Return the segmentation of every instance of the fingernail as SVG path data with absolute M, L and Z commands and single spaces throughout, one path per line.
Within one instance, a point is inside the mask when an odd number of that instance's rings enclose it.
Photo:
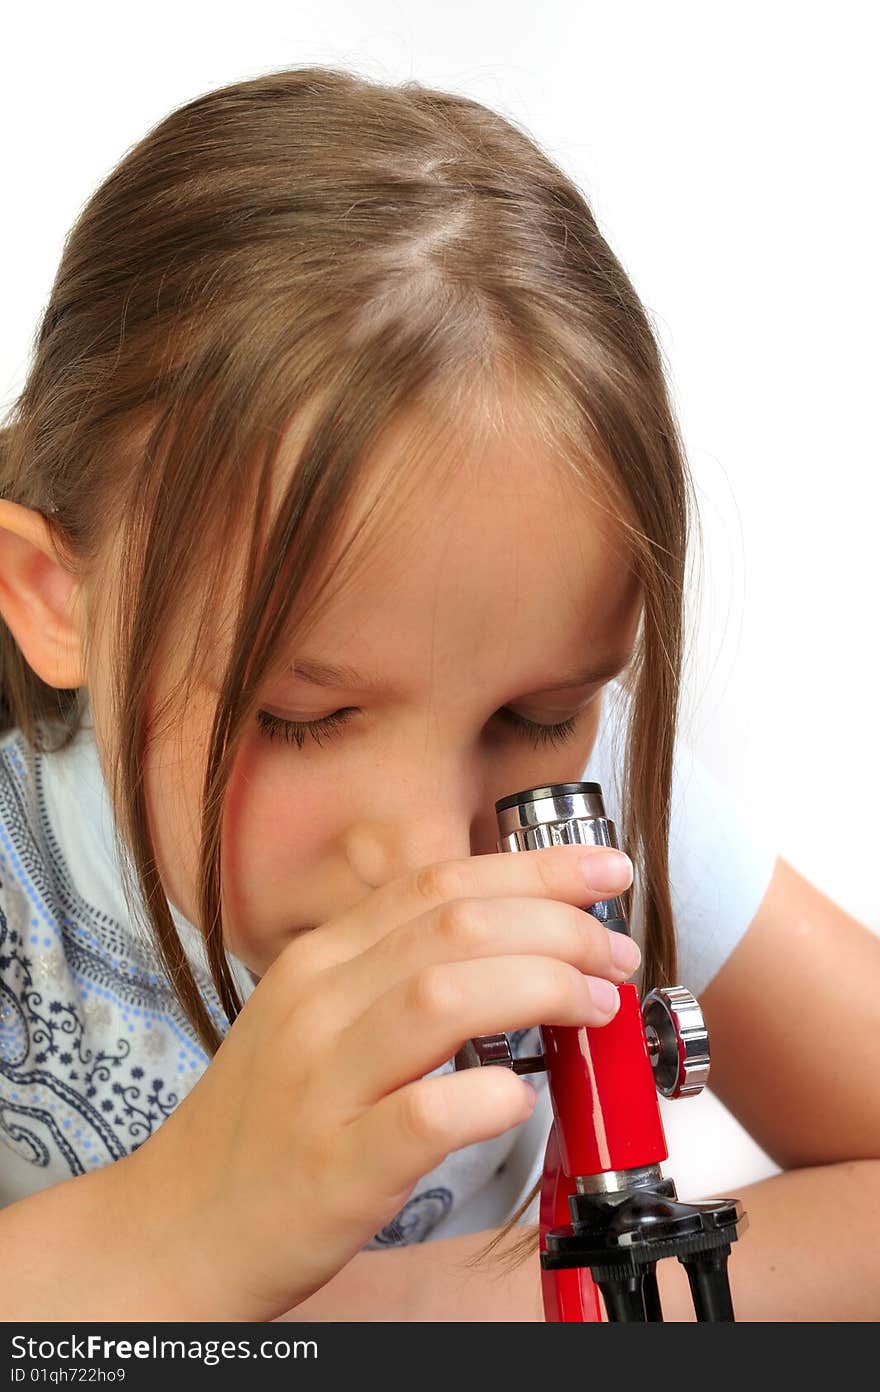
M 616 1013 L 620 1002 L 618 990 L 613 984 L 603 978 L 593 978 L 588 979 L 588 986 L 594 1005 L 604 1013 L 610 1015 Z
M 585 880 L 591 890 L 604 893 L 617 893 L 629 887 L 633 878 L 633 868 L 631 860 L 625 853 L 612 849 L 603 849 L 582 860 L 581 865 Z
M 641 953 L 637 944 L 628 936 L 620 932 L 610 930 L 610 952 L 612 961 L 617 969 L 629 975 L 637 969 L 641 961 Z

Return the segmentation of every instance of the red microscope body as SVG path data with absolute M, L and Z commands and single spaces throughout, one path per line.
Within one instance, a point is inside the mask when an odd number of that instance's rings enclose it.
M 745 1230 L 747 1220 L 738 1199 L 685 1203 L 678 1200 L 673 1180 L 661 1177 L 660 1164 L 668 1155 L 657 1098 L 695 1095 L 706 1083 L 709 1064 L 708 1035 L 696 999 L 681 986 L 658 988 L 641 1002 L 635 985 L 620 986 L 620 1009 L 603 1028 L 542 1026 L 543 1055 L 532 1058 L 514 1058 L 506 1035 L 468 1040 L 456 1057 L 455 1066 L 505 1065 L 520 1073 L 547 1071 L 554 1119 L 546 1146 L 539 1210 L 540 1253 L 545 1320 L 552 1322 L 619 1321 L 663 1321 L 656 1276 L 656 1261 L 675 1255 L 687 1272 L 698 1321 L 734 1320 L 727 1270 L 731 1243 Z M 557 844 L 618 845 L 614 824 L 606 818 L 600 785 L 593 783 L 565 783 L 525 790 L 496 803 L 501 850 L 521 851 Z M 611 930 L 630 933 L 621 899 L 614 898 L 586 909 Z

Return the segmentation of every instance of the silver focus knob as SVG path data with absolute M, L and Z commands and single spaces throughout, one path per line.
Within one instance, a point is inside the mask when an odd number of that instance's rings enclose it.
M 479 1066 L 496 1065 L 513 1068 L 513 1058 L 508 1037 L 504 1034 L 476 1037 L 466 1041 L 454 1057 L 454 1067 L 456 1071 Z
M 649 1055 L 658 1091 L 664 1096 L 671 1099 L 697 1095 L 707 1083 L 710 1064 L 708 1033 L 698 1002 L 691 992 L 680 986 L 656 988 L 641 1002 Z
M 468 1068 L 491 1065 L 507 1067 L 518 1074 L 532 1073 L 546 1070 L 546 1061 L 543 1055 L 532 1056 L 514 1059 L 507 1034 L 499 1034 L 479 1037 L 467 1040 L 454 1057 L 454 1070 L 460 1071 Z

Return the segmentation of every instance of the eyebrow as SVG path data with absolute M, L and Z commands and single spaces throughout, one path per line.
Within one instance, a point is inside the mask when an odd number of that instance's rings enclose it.
M 380 690 L 383 684 L 380 679 L 356 673 L 350 666 L 343 664 L 333 665 L 303 658 L 290 663 L 286 670 L 288 674 L 313 685 L 344 688 L 350 687 L 373 691 Z M 534 693 L 575 688 L 595 682 L 608 680 L 618 675 L 631 659 L 632 652 L 606 657 L 594 667 L 576 672 L 569 671 L 534 689 Z

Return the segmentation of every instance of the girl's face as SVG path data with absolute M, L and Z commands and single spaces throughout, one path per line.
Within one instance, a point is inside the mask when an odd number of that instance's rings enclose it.
M 259 707 L 272 732 L 254 721 L 237 754 L 224 811 L 221 869 L 226 946 L 260 977 L 291 938 L 351 908 L 375 887 L 428 864 L 496 851 L 495 800 L 531 785 L 579 780 L 596 738 L 603 688 L 628 660 L 636 636 L 642 596 L 629 568 L 622 530 L 605 509 L 589 503 L 536 439 L 518 434 L 486 446 L 479 465 L 436 487 L 428 479 L 383 536 L 343 596 L 334 597 L 300 651 L 283 655 L 303 667 L 267 682 Z M 163 882 L 172 904 L 193 924 L 197 921 L 197 880 L 202 768 L 226 655 L 220 648 L 202 676 L 185 727 L 159 739 L 148 756 L 146 785 L 151 827 Z M 318 722 L 344 711 L 333 728 L 285 739 L 282 722 Z M 89 690 L 97 731 L 101 728 L 101 691 Z M 306 670 L 311 665 L 350 669 L 334 676 Z M 545 728 L 545 734 L 517 727 L 516 720 Z M 548 728 L 568 723 L 555 737 Z

